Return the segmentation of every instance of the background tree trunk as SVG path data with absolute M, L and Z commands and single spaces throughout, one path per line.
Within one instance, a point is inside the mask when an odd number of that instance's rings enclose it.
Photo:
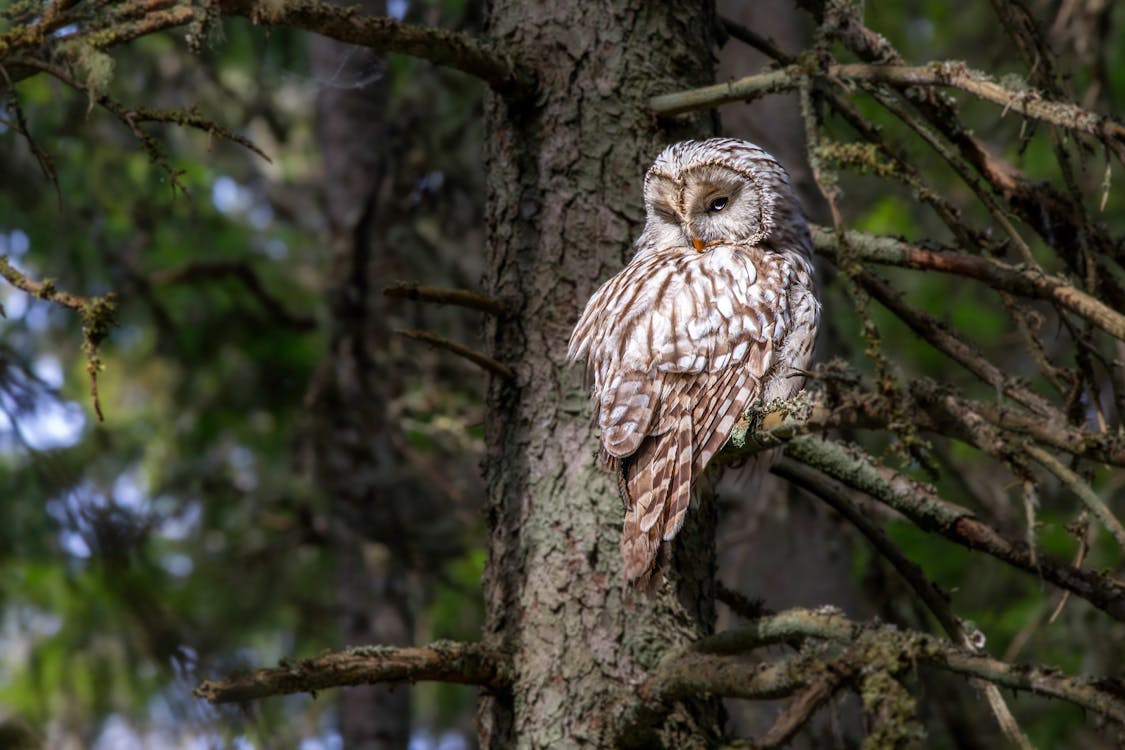
M 384 319 L 377 256 L 385 252 L 379 233 L 371 231 L 387 169 L 386 95 L 383 54 L 315 36 L 310 39 L 310 70 L 320 84 L 316 105 L 316 130 L 323 162 L 323 203 L 329 223 L 331 264 L 324 302 L 329 315 L 330 343 L 306 399 L 310 411 L 306 446 L 316 484 L 326 496 L 329 522 L 327 541 L 335 549 L 336 593 L 340 647 L 368 643 L 408 645 L 413 641 L 413 616 L 408 595 L 408 566 L 401 547 L 407 538 L 397 506 L 409 493 L 388 478 L 401 462 L 388 432 L 386 380 L 388 374 L 380 359 L 390 337 Z M 337 721 L 343 746 L 351 750 L 391 750 L 408 746 L 411 724 L 410 690 L 407 686 L 369 685 L 338 693 Z M 385 0 L 368 0 L 362 4 L 364 14 L 385 15 Z
M 622 0 L 591 9 L 577 3 L 497 1 L 488 20 L 491 36 L 539 77 L 536 101 L 508 102 L 492 96 L 487 107 L 488 243 L 487 291 L 512 303 L 518 314 L 488 330 L 493 356 L 517 369 L 514 382 L 492 381 L 488 398 L 486 478 L 489 488 L 490 558 L 486 573 L 487 638 L 513 653 L 517 672 L 511 698 L 486 697 L 479 708 L 483 744 L 490 747 L 611 746 L 604 718 L 615 697 L 671 652 L 713 629 L 714 506 L 708 497 L 696 502 L 677 545 L 673 577 L 652 599 L 623 588 L 619 547 L 622 510 L 615 488 L 594 463 L 596 439 L 578 367 L 566 367 L 567 338 L 586 300 L 600 282 L 623 266 L 643 217 L 641 189 L 644 171 L 667 142 L 714 134 L 710 115 L 663 124 L 646 112 L 647 96 L 712 81 L 713 19 L 710 3 L 678 5 Z M 664 729 L 667 746 L 693 747 L 714 744 L 720 728 L 718 702 L 701 698 L 675 708 Z

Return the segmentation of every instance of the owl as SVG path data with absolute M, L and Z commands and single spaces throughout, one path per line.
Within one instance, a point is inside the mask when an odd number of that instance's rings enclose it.
M 672 540 L 685 522 L 693 484 L 728 439 L 740 415 L 759 404 L 791 397 L 803 387 L 803 373 L 810 362 L 821 308 L 814 287 L 810 232 L 785 170 L 771 155 L 752 143 L 731 138 L 680 142 L 664 149 L 643 180 L 646 220 L 630 264 L 599 288 L 590 299 L 569 340 L 569 362 L 585 358 L 587 386 L 592 383 L 604 465 L 616 472 L 625 512 L 621 544 L 625 577 L 630 583 L 653 576 L 661 545 Z

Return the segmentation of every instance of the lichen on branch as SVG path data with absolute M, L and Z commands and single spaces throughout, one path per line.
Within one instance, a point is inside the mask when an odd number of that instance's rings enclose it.
M 512 682 L 508 660 L 502 653 L 481 644 L 439 641 L 426 646 L 402 648 L 376 645 L 360 646 L 292 662 L 283 662 L 280 666 L 203 682 L 194 691 L 195 695 L 214 703 L 238 703 L 273 696 L 305 692 L 311 693 L 330 688 L 368 684 L 408 682 L 427 680 L 474 685 L 502 690 Z
M 103 368 L 99 347 L 116 323 L 117 301 L 114 292 L 99 296 L 85 297 L 58 289 L 53 279 L 38 281 L 31 279 L 14 267 L 6 255 L 0 255 L 0 275 L 12 286 L 38 298 L 78 312 L 82 322 L 83 350 L 86 360 L 86 370 L 90 379 L 90 393 L 92 406 L 99 421 L 104 421 L 98 389 L 98 375 Z

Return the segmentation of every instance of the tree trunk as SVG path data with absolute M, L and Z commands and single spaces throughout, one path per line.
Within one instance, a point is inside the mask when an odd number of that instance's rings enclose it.
M 490 560 L 485 574 L 486 638 L 513 654 L 516 673 L 512 693 L 484 698 L 478 712 L 485 747 L 614 746 L 608 718 L 616 700 L 664 657 L 713 629 L 714 505 L 709 497 L 698 497 L 675 547 L 668 580 L 652 597 L 625 589 L 618 547 L 623 510 L 612 483 L 595 464 L 596 436 L 579 369 L 564 362 L 568 335 L 590 293 L 626 261 L 643 217 L 642 176 L 664 144 L 688 137 L 708 137 L 715 129 L 710 115 L 662 123 L 650 114 L 645 100 L 651 95 L 713 81 L 713 4 L 671 4 L 621 0 L 590 7 L 550 0 L 496 0 L 488 18 L 490 35 L 537 75 L 538 91 L 527 101 L 489 99 L 486 154 L 489 190 L 486 220 L 489 244 L 486 289 L 515 306 L 516 316 L 489 324 L 492 355 L 516 369 L 513 381 L 492 381 L 488 398 L 486 478 L 489 488 Z M 721 709 L 717 701 L 698 699 L 675 706 L 659 737 L 632 738 L 645 746 L 705 747 L 718 740 Z

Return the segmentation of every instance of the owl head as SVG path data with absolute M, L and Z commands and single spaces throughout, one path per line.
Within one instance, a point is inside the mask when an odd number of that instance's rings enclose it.
M 768 245 L 790 225 L 805 226 L 799 205 L 791 189 L 787 173 L 771 155 L 752 143 L 736 139 L 719 138 L 702 141 L 686 141 L 667 146 L 645 176 L 644 193 L 647 216 L 640 246 L 660 250 L 675 247 L 691 248 L 701 253 L 718 245 Z

